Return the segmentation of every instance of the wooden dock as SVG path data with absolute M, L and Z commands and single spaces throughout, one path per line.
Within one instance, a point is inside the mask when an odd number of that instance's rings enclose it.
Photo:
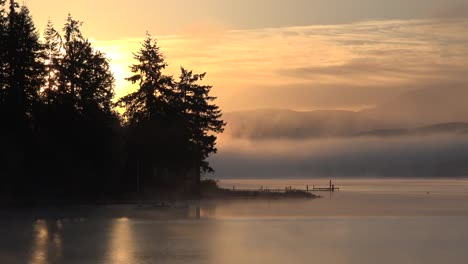
M 338 191 L 341 189 L 337 187 L 335 187 L 334 183 L 333 185 L 331 179 L 329 182 L 329 186 L 325 187 L 315 187 L 317 186 L 313 185 L 312 191 L 324 191 L 331 192 Z M 308 187 L 307 188 L 308 190 Z
M 325 187 L 315 187 L 310 191 L 316 191 L 320 192 L 325 191 L 330 192 L 339 191 L 340 189 L 341 188 L 333 187 L 335 188 L 331 187 L 333 188 Z
M 232 188 L 233 191 L 255 191 L 266 192 L 283 193 L 295 191 L 313 192 L 333 192 L 341 190 L 340 189 L 340 188 L 335 186 L 332 182 L 331 179 L 328 186 L 320 186 L 312 185 L 312 189 L 308 184 L 305 189 L 302 189 L 292 188 L 292 186 L 287 186 L 283 189 L 273 188 L 273 189 L 261 186 L 259 189 L 239 189 L 234 186 Z

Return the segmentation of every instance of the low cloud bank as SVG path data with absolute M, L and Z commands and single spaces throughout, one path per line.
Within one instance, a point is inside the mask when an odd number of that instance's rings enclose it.
M 302 178 L 325 177 L 463 177 L 468 176 L 468 135 L 433 135 L 431 136 L 407 136 L 387 138 L 375 137 L 347 138 L 336 139 L 284 140 L 253 140 L 224 137 L 220 139 L 219 153 L 210 159 L 216 171 L 215 176 L 219 178 Z

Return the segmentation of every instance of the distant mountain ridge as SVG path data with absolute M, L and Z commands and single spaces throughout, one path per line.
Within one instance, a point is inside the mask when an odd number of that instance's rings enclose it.
M 428 88 L 411 91 L 398 96 L 371 109 L 365 110 L 360 112 L 361 117 L 366 118 L 375 118 L 383 120 L 389 125 L 407 127 L 426 126 L 431 124 L 444 123 L 468 122 L 468 86 L 457 86 L 449 88 Z
M 353 135 L 355 136 L 368 136 L 381 137 L 404 136 L 429 135 L 438 134 L 451 134 L 468 135 L 468 123 L 443 123 L 441 124 L 437 124 L 415 128 L 409 129 L 388 129 L 374 130 L 362 132 Z
M 263 110 L 242 111 L 226 113 L 224 117 L 228 124 L 226 129 L 226 133 L 234 137 L 259 139 L 264 138 L 301 138 L 318 137 L 343 136 L 360 132 L 362 127 L 370 129 L 376 127 L 371 125 L 375 121 L 361 119 L 356 112 L 346 111 L 325 110 L 305 112 L 299 112 L 290 110 L 274 109 L 261 109 Z
M 246 111 L 227 112 L 224 117 L 228 124 L 226 131 L 228 135 L 239 138 L 262 139 L 279 139 L 283 138 L 298 139 L 324 137 L 343 137 L 370 136 L 387 137 L 392 136 L 415 135 L 446 133 L 457 134 L 468 134 L 468 90 L 462 87 L 447 89 L 437 89 L 433 88 L 413 91 L 399 96 L 374 108 L 358 112 L 339 110 L 323 110 L 302 112 L 284 109 L 266 109 Z

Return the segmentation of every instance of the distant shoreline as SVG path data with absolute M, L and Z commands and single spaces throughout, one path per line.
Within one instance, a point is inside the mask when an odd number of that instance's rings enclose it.
M 188 198 L 174 197 L 163 197 L 163 196 L 151 198 L 145 197 L 136 197 L 124 199 L 97 199 L 93 200 L 76 198 L 77 199 L 35 199 L 31 198 L 27 199 L 15 197 L 3 198 L 0 204 L 0 208 L 28 208 L 48 206 L 56 207 L 90 206 L 134 205 L 151 205 L 156 207 L 172 207 L 179 203 L 185 203 L 193 201 L 233 200 L 258 200 L 256 199 L 267 200 L 294 199 L 311 199 L 320 198 L 321 196 L 313 194 L 309 192 L 301 190 L 288 190 L 284 192 L 270 192 L 267 190 L 232 190 L 220 188 L 216 188 L 201 193 L 199 197 Z
M 288 190 L 284 192 L 271 192 L 267 190 L 233 190 L 218 188 L 219 189 L 203 194 L 202 199 L 208 200 L 225 199 L 307 199 L 320 198 L 320 196 L 311 193 L 306 191 L 300 190 Z

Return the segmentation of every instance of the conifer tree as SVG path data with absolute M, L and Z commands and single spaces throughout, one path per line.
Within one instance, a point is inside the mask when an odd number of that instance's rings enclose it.
M 60 58 L 59 69 L 59 82 L 58 93 L 65 97 L 71 105 L 72 108 L 81 114 L 85 115 L 92 109 L 112 114 L 112 99 L 114 95 L 114 78 L 111 72 L 109 62 L 102 53 L 93 49 L 89 40 L 84 38 L 80 30 L 81 22 L 73 19 L 69 14 L 64 29 L 64 40 L 63 45 L 64 53 L 63 58 Z M 56 34 L 52 30 L 52 36 Z M 54 37 L 56 42 L 58 37 Z
M 138 90 L 128 95 L 121 98 L 116 104 L 125 109 L 124 116 L 127 123 L 132 126 L 145 121 L 157 119 L 166 116 L 170 111 L 170 104 L 174 98 L 174 94 L 172 84 L 172 77 L 163 74 L 163 70 L 166 68 L 167 64 L 163 55 L 160 51 L 156 41 L 147 33 L 147 37 L 143 43 L 141 48 L 138 53 L 134 54 L 134 58 L 138 63 L 131 66 L 132 76 L 126 79 L 134 84 L 138 84 Z
M 7 33 L 6 35 L 7 28 L 5 6 L 5 0 L 0 0 L 0 120 L 4 120 L 6 115 L 5 110 L 6 77 L 7 77 L 6 72 L 7 67 L 6 60 L 6 43 Z M 8 147 L 3 144 L 0 150 L 0 181 L 3 183 L 0 183 L 0 192 L 5 191 L 7 183 L 5 184 L 8 171 L 7 167 L 8 163 Z M 5 125 L 0 126 L 0 138 L 1 142 L 6 141 L 7 133 Z
M 38 127 L 37 116 L 40 100 L 39 93 L 44 80 L 43 49 L 39 41 L 39 37 L 28 9 L 11 0 L 7 13 L 2 7 L 1 22 L 2 26 L 1 55 L 1 68 L 2 104 L 0 111 L 2 126 L 2 145 L 0 161 L 5 174 L 9 173 L 15 176 L 7 179 L 5 184 L 20 187 L 17 191 L 27 191 L 29 186 L 33 186 L 33 179 L 28 171 L 33 170 L 31 164 L 34 163 L 35 135 Z M 6 3 L 2 1 L 2 6 Z
M 0 111 L 2 111 L 1 109 L 3 105 L 5 87 L 6 83 L 6 74 L 5 76 L 6 70 L 6 42 L 7 34 L 6 36 L 7 28 L 5 6 L 5 0 L 0 0 Z
M 134 58 L 138 61 L 131 68 L 134 75 L 126 79 L 139 86 L 138 90 L 120 99 L 116 104 L 125 110 L 124 117 L 129 130 L 128 138 L 130 147 L 130 154 L 140 165 L 145 162 L 142 166 L 161 168 L 187 169 L 196 168 L 199 181 L 200 170 L 207 172 L 213 171 L 207 160 L 210 154 L 216 152 L 216 134 L 223 132 L 225 124 L 221 119 L 221 112 L 218 106 L 213 103 L 216 98 L 210 95 L 211 86 L 198 84 L 204 78 L 206 74 L 195 74 L 182 68 L 182 73 L 179 82 L 175 82 L 171 76 L 165 75 L 163 71 L 167 65 L 163 56 L 160 51 L 156 41 L 148 35 L 138 53 L 134 54 Z
M 213 171 L 206 159 L 216 151 L 216 134 L 223 132 L 225 125 L 219 107 L 213 102 L 216 98 L 210 95 L 211 86 L 200 84 L 206 74 L 196 74 L 183 68 L 179 82 L 164 73 L 167 64 L 156 40 L 148 34 L 140 49 L 134 56 L 136 63 L 130 67 L 133 75 L 126 79 L 139 88 L 113 104 L 115 80 L 111 72 L 109 61 L 104 54 L 94 49 L 90 41 L 84 37 L 81 31 L 81 22 L 68 16 L 61 36 L 49 20 L 44 33 L 44 42 L 41 44 L 28 8 L 10 0 L 6 11 L 6 0 L 0 0 L 0 119 L 3 123 L 0 132 L 1 147 L 0 152 L 0 175 L 12 175 L 10 182 L 1 181 L 8 186 L 24 186 L 27 193 L 32 193 L 32 189 L 48 190 L 54 193 L 87 195 L 100 193 L 108 183 L 117 159 L 127 159 L 127 163 L 135 164 L 149 175 L 156 169 L 173 169 L 175 175 L 181 175 L 196 166 L 198 177 L 201 170 L 205 172 Z M 115 145 L 123 145 L 123 133 L 118 135 L 121 129 L 126 132 L 127 153 L 123 156 L 123 150 Z M 122 127 L 118 115 L 114 110 L 115 106 L 123 108 L 124 127 Z
M 10 10 L 8 14 L 5 60 L 6 68 L 6 85 L 5 89 L 6 109 L 10 114 L 10 120 L 23 129 L 27 127 L 33 118 L 34 111 L 39 102 L 39 92 L 44 80 L 44 68 L 42 62 L 44 54 L 41 44 L 39 42 L 39 36 L 36 30 L 28 9 L 26 6 L 19 7 L 17 3 L 12 0 L 10 3 Z
M 58 67 L 62 56 L 61 52 L 62 48 L 62 40 L 60 35 L 54 27 L 52 22 L 49 20 L 44 31 L 44 38 L 45 60 L 44 62 L 46 74 L 46 81 L 44 89 L 44 97 L 49 105 L 54 99 L 53 97 L 58 89 L 59 82 L 58 81 L 59 75 L 59 71 Z
M 207 159 L 211 153 L 217 153 L 216 142 L 216 134 L 224 131 L 225 122 L 221 119 L 222 115 L 221 111 L 217 105 L 212 102 L 217 99 L 209 94 L 213 86 L 197 84 L 205 78 L 206 73 L 196 74 L 181 67 L 181 74 L 180 79 L 177 85 L 179 91 L 186 122 L 186 127 L 188 131 L 189 138 L 188 139 L 190 148 L 196 161 L 199 165 L 201 170 L 205 172 L 213 172 L 213 168 L 208 163 Z
M 69 15 L 63 28 L 64 35 L 61 42 L 58 34 L 50 25 L 46 30 L 46 44 L 49 43 L 49 55 L 53 57 L 50 66 L 52 81 L 48 97 L 53 99 L 51 104 L 47 108 L 46 115 L 44 119 L 47 123 L 49 134 L 53 134 L 53 144 L 56 148 L 50 155 L 54 156 L 55 163 L 59 165 L 56 174 L 70 174 L 69 177 L 77 177 L 75 186 L 79 186 L 83 192 L 91 192 L 95 193 L 102 188 L 111 167 L 110 157 L 112 153 L 113 126 L 118 120 L 117 116 L 113 109 L 112 100 L 114 93 L 114 78 L 110 69 L 109 62 L 102 53 L 94 50 L 90 42 L 82 35 L 80 27 L 82 23 Z M 65 189 L 75 188 L 73 186 L 66 186 Z M 67 185 L 67 182 L 62 180 L 62 184 Z
M 89 54 L 90 43 L 85 40 L 81 33 L 80 27 L 82 24 L 80 21 L 74 20 L 70 14 L 69 14 L 63 28 L 64 36 L 63 43 L 64 55 L 60 62 L 59 67 L 60 74 L 59 75 L 59 86 L 57 92 L 60 99 L 59 100 L 64 106 L 68 107 L 68 111 L 74 111 L 77 107 L 76 103 L 78 95 L 77 90 L 77 86 L 80 81 L 79 79 L 80 71 L 86 67 L 84 58 L 83 57 L 83 51 Z

